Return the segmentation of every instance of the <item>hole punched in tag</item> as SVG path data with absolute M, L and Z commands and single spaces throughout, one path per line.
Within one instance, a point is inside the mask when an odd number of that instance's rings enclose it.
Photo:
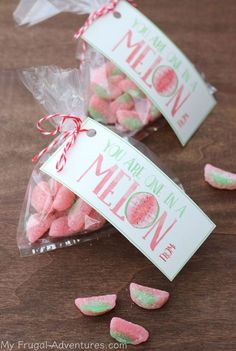
M 94 137 L 97 133 L 95 129 L 91 129 L 87 131 L 87 136 L 90 137 Z
M 120 12 L 116 11 L 113 13 L 113 15 L 116 19 L 120 19 L 122 16 Z

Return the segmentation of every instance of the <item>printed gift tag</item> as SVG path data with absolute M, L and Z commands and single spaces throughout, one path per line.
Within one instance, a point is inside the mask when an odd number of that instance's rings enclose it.
M 64 143 L 44 164 L 41 170 L 67 187 L 98 211 L 131 242 L 145 255 L 171 280 L 173 279 L 198 248 L 209 235 L 215 227 L 211 221 L 202 211 L 168 176 L 143 154 L 126 140 L 120 137 L 109 129 L 88 117 L 81 127 L 97 132 L 92 136 L 88 133 L 80 134 L 68 155 L 67 162 L 62 172 L 57 172 L 56 164 L 65 145 Z
M 185 145 L 216 104 L 214 97 L 210 94 L 209 89 L 204 81 L 193 65 L 188 59 L 162 31 L 158 28 L 147 18 L 135 8 L 125 1 L 120 1 L 114 13 L 110 13 L 97 20 L 87 29 L 83 35 L 83 39 L 90 45 L 107 58 L 113 62 L 141 89 L 161 112 L 173 129 L 182 144 Z

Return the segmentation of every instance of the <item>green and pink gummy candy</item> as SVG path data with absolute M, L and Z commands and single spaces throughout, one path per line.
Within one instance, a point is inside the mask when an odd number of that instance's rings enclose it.
M 149 337 L 149 332 L 142 326 L 118 317 L 112 317 L 110 324 L 110 335 L 119 342 L 125 344 L 138 345 L 147 341 Z M 140 285 L 131 282 L 130 287 L 130 296 L 133 302 L 144 309 L 152 310 L 161 308 L 169 299 L 169 293 L 165 291 Z M 99 316 L 109 312 L 116 307 L 117 294 L 111 294 L 109 295 L 104 295 L 78 298 L 75 300 L 75 304 L 82 314 L 89 316 Z
M 102 65 L 91 70 L 91 96 L 88 109 L 90 116 L 96 120 L 105 124 L 114 125 L 120 130 L 126 132 L 134 132 L 141 129 L 144 126 L 153 121 L 161 116 L 160 111 L 154 106 L 143 92 L 137 87 L 135 83 L 131 80 L 115 66 L 112 62 L 108 61 Z
M 105 219 L 81 199 L 77 198 L 75 194 L 58 182 L 51 178 L 49 181 L 40 181 L 34 186 L 30 194 L 30 202 L 31 206 L 35 212 L 29 215 L 25 225 L 26 235 L 30 243 L 35 243 L 47 233 L 50 238 L 60 238 L 69 236 L 88 231 L 92 231 L 100 229 L 105 223 Z
M 147 341 L 149 337 L 149 332 L 143 327 L 137 324 L 135 324 L 124 319 L 116 317 L 115 317 L 111 319 L 110 328 L 110 335 L 116 340 L 121 343 L 125 344 L 138 345 L 142 343 Z
M 111 294 L 111 295 L 91 296 L 93 297 L 78 298 L 75 300 L 75 304 L 82 314 L 89 316 L 98 316 L 106 313 L 110 311 L 115 307 L 117 298 L 116 294 Z
M 135 283 L 131 283 L 130 286 L 130 296 L 133 302 L 139 306 L 140 307 L 146 309 L 158 309 L 162 307 L 168 301 L 169 297 L 169 293 L 165 291 L 140 285 Z
M 210 164 L 205 165 L 204 173 L 205 181 L 208 183 L 213 187 L 219 189 L 232 190 L 236 190 L 236 174 L 224 170 L 216 167 Z

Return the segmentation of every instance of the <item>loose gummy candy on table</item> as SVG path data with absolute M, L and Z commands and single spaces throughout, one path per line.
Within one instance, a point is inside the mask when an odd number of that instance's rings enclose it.
M 31 204 L 38 213 L 47 214 L 51 212 L 53 208 L 53 197 L 52 197 L 50 188 L 47 182 L 43 181 L 42 181 L 35 185 L 35 186 L 32 191 L 31 198 Z
M 53 214 L 49 214 L 49 215 L 45 217 L 38 213 L 35 213 L 30 216 L 26 224 L 26 233 L 28 240 L 32 243 L 36 242 L 39 239 L 47 232 L 51 225 L 54 219 L 55 218 Z
M 60 186 L 55 196 L 53 203 L 53 208 L 58 211 L 63 211 L 69 209 L 73 204 L 75 200 L 75 194 L 67 188 L 63 186 Z
M 140 344 L 148 340 L 149 336 L 149 332 L 144 328 L 142 326 L 138 325 L 117 317 L 113 317 L 111 321 L 110 326 L 110 335 L 120 343 L 136 345 Z
M 211 185 L 213 187 L 219 189 L 232 190 L 236 190 L 236 174 L 229 172 L 213 166 L 214 165 L 208 164 L 205 167 L 204 171 L 205 181 Z
M 83 229 L 85 222 L 85 218 L 86 214 L 88 217 L 92 210 L 92 207 L 85 202 L 81 199 L 79 198 L 72 207 L 69 211 L 68 216 L 68 225 L 71 230 L 76 231 L 80 231 Z
M 98 316 L 106 313 L 110 311 L 115 307 L 116 303 L 117 296 L 114 294 L 110 295 L 95 296 L 83 298 L 78 298 L 75 300 L 75 304 L 80 311 L 85 315 L 90 316 Z
M 139 306 L 145 309 L 158 309 L 162 307 L 168 300 L 169 298 L 169 294 L 168 292 L 140 285 L 131 282 L 130 287 L 130 296 L 133 302 Z

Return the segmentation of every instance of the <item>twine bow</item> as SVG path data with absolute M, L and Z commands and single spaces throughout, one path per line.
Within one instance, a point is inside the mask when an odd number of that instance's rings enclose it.
M 85 32 L 93 23 L 94 22 L 101 17 L 102 17 L 107 14 L 114 11 L 118 4 L 119 4 L 120 0 L 111 0 L 108 4 L 104 5 L 99 9 L 91 13 L 85 22 L 85 24 L 74 34 L 74 38 L 77 39 L 81 38 L 82 36 Z M 83 61 L 87 48 L 87 44 L 84 40 L 83 43 L 83 49 L 81 61 Z M 135 7 L 137 7 L 137 5 L 134 0 L 126 0 Z
M 49 115 L 42 118 L 37 122 L 37 128 L 41 134 L 48 136 L 54 136 L 60 133 L 60 137 L 54 140 L 46 147 L 33 157 L 32 161 L 37 162 L 42 156 L 48 152 L 62 141 L 68 138 L 68 142 L 67 142 L 59 159 L 56 164 L 56 169 L 58 172 L 62 171 L 67 161 L 67 154 L 68 152 L 74 144 L 78 135 L 82 132 L 87 132 L 87 129 L 82 129 L 81 126 L 82 121 L 80 117 L 71 115 L 67 115 L 53 114 L 54 115 Z M 59 124 L 55 130 L 49 131 L 46 130 L 41 126 L 43 122 L 48 121 L 55 118 L 62 118 Z M 70 130 L 63 130 L 64 125 L 67 120 L 71 120 L 74 124 L 74 128 L 70 128 Z

